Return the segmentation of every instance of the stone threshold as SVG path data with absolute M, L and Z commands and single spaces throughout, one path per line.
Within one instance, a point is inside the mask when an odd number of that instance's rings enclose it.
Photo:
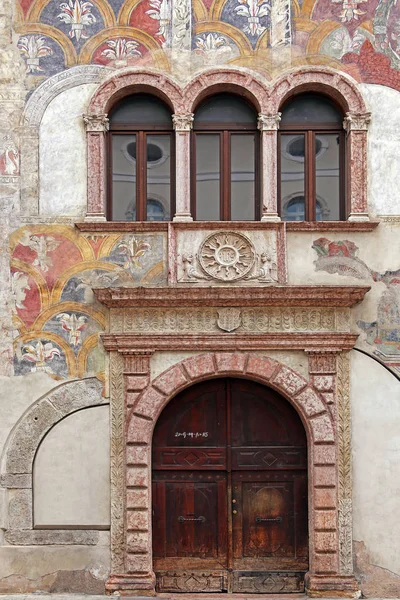
M 259 600 L 306 600 L 306 594 L 270 594 L 266 595 L 260 594 L 231 594 L 222 593 L 218 594 L 158 594 L 154 597 L 166 600 Z M 121 598 L 121 600 L 149 600 L 149 596 L 114 596 L 69 593 L 57 594 L 38 592 L 30 594 L 9 594 L 0 592 L 0 600 L 82 600 L 103 600 L 115 598 Z M 320 597 L 319 600 L 338 600 L 338 597 L 334 598 L 327 597 Z M 381 598 L 370 598 L 367 600 L 386 600 Z M 400 598 L 393 598 L 390 600 L 400 600 Z

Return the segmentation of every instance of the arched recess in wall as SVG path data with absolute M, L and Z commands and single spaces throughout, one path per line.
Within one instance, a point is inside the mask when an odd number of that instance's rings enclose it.
M 59 422 L 46 434 L 36 453 L 33 466 L 33 523 L 35 528 L 83 528 L 108 529 L 110 524 L 110 457 L 109 412 L 108 405 L 80 409 Z

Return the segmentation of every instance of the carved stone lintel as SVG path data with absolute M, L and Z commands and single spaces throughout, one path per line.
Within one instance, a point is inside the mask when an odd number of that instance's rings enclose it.
M 268 115 L 260 113 L 258 116 L 258 129 L 261 131 L 275 131 L 279 129 L 279 124 L 281 120 L 281 113 L 279 112 L 274 115 Z
M 98 114 L 100 115 L 92 114 L 82 114 L 83 118 L 87 132 L 100 132 L 104 133 L 108 131 L 109 127 L 109 122 L 108 118 L 106 114 Z
M 369 124 L 371 120 L 371 112 L 361 113 L 353 113 L 347 112 L 343 122 L 343 127 L 348 134 L 353 131 L 367 131 Z
M 335 374 L 337 370 L 337 356 L 338 352 L 337 350 L 327 351 L 323 351 L 305 350 L 308 356 L 309 366 L 309 375 L 320 374 Z
M 153 353 L 152 351 L 133 351 L 121 349 L 120 352 L 123 356 L 124 360 L 124 375 L 134 374 L 147 375 L 150 371 L 150 358 Z
M 172 114 L 172 118 L 174 130 L 178 132 L 189 132 L 193 128 L 194 114 L 192 113 L 187 113 L 185 114 Z

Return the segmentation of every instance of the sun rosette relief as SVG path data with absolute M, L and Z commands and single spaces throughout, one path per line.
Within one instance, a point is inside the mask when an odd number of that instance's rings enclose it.
M 359 248 L 352 241 L 346 240 L 333 241 L 323 237 L 314 241 L 312 246 L 317 254 L 317 259 L 314 263 L 316 270 L 363 280 L 370 283 L 374 286 L 380 284 L 378 288 L 378 299 L 376 309 L 376 317 L 373 321 L 357 320 L 357 326 L 365 333 L 365 337 L 361 340 L 361 344 L 365 344 L 365 349 L 369 351 L 373 350 L 373 354 L 390 368 L 400 373 L 400 268 L 382 273 L 373 270 L 362 260 L 357 256 Z M 379 292 L 382 288 L 383 283 L 385 287 L 384 292 Z
M 271 235 L 256 232 L 253 240 L 243 233 L 222 231 L 213 233 L 200 240 L 196 235 L 192 236 L 178 235 L 178 283 L 202 283 L 213 281 L 218 284 L 245 283 L 276 283 L 278 279 L 278 270 L 277 247 L 275 232 L 271 232 Z M 195 253 L 189 249 L 197 246 L 199 250 Z M 193 236 L 199 239 L 194 240 Z
M 99 343 L 99 334 L 105 330 L 106 322 L 105 308 L 95 300 L 92 287 L 127 286 L 150 284 L 166 284 L 166 237 L 162 234 L 132 235 L 110 234 L 80 235 L 73 227 L 40 225 L 25 227 L 15 232 L 11 237 L 11 308 L 13 315 L 13 322 L 10 326 L 14 333 L 14 368 L 16 376 L 34 372 L 44 372 L 56 379 L 94 375 L 102 380 L 104 376 L 104 351 Z

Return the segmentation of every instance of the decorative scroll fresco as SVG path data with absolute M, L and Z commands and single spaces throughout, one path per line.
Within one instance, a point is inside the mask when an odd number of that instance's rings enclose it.
M 115 285 L 132 286 L 153 283 L 162 284 L 166 282 L 166 270 L 164 262 L 166 240 L 164 234 L 121 234 L 81 235 L 69 226 L 27 226 L 15 232 L 11 238 L 11 281 L 12 285 L 11 304 L 13 314 L 14 350 L 14 367 L 16 376 L 39 371 L 47 373 L 56 379 L 61 379 L 91 374 L 102 378 L 104 369 L 104 354 L 99 342 L 99 333 L 104 331 L 106 323 L 106 309 L 94 299 L 92 288 L 97 286 L 106 287 Z
M 318 255 L 315 265 L 316 270 L 325 271 L 332 274 L 338 274 L 344 276 L 349 276 L 375 283 L 383 283 L 386 289 L 381 293 L 376 310 L 376 319 L 371 322 L 358 320 L 357 325 L 366 335 L 365 341 L 370 350 L 373 346 L 373 354 L 384 363 L 395 371 L 400 373 L 400 268 L 396 270 L 387 270 L 383 274 L 373 270 L 357 256 L 358 247 L 350 240 L 334 241 L 321 237 L 313 242 L 312 246 Z
M 116 68 L 131 66 L 153 67 L 165 71 L 170 69 L 171 53 L 176 57 L 176 51 L 183 52 L 181 57 L 190 71 L 226 63 L 261 69 L 265 77 L 272 77 L 284 68 L 308 64 L 329 66 L 346 71 L 360 81 L 379 83 L 400 89 L 400 4 L 395 0 L 261 0 L 138 0 L 20 0 L 16 28 L 20 35 L 18 47 L 25 61 L 27 73 L 39 82 L 55 73 L 77 64 L 101 64 Z

